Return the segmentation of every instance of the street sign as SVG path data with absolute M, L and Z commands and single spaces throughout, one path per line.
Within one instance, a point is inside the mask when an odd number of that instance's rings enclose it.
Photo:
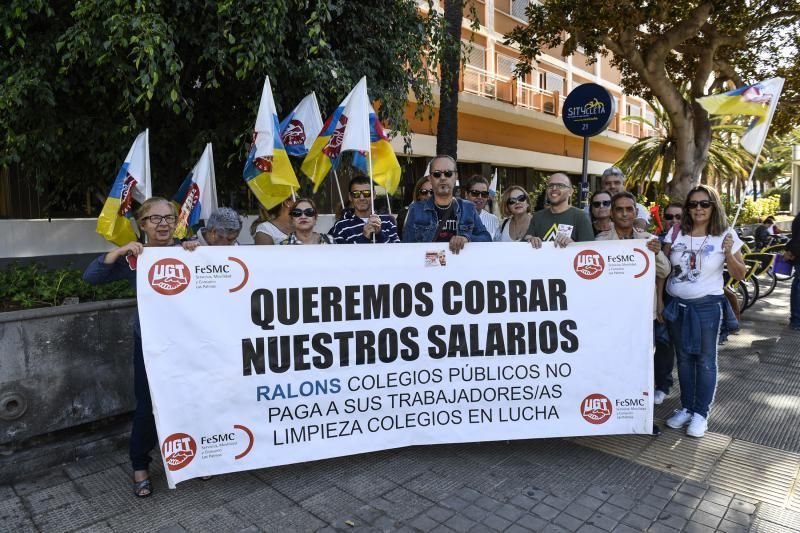
M 604 87 L 594 83 L 586 83 L 580 85 L 570 92 L 565 101 L 562 115 L 564 124 L 568 130 L 576 136 L 589 137 L 597 135 L 606 129 L 614 116 L 616 109 L 614 98 Z

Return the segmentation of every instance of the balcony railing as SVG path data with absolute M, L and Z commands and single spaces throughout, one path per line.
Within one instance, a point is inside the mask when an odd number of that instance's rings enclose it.
M 554 116 L 559 116 L 566 98 L 557 92 L 545 90 L 519 80 L 495 74 L 471 65 L 465 65 L 462 70 L 461 89 L 465 92 L 500 101 Z M 623 114 L 617 113 L 612 119 L 608 129 L 623 135 L 639 139 L 648 136 L 656 135 L 656 131 L 639 122 L 622 120 Z

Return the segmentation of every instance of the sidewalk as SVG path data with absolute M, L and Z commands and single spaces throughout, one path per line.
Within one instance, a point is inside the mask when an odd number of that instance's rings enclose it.
M 120 451 L 63 466 L 0 489 L 0 531 L 160 531 L 165 532 L 200 531 L 470 531 L 691 532 L 800 531 L 800 334 L 785 327 L 788 315 L 788 284 L 782 283 L 769 299 L 761 299 L 743 316 L 743 331 L 724 346 L 719 355 L 720 379 L 708 433 L 704 439 L 688 439 L 683 432 L 665 428 L 662 437 L 630 436 L 538 440 L 416 447 L 220 476 L 207 481 L 194 480 L 182 483 L 176 491 L 167 490 L 160 461 L 153 462 L 154 495 L 144 500 L 132 497 L 127 453 Z M 663 420 L 677 405 L 677 386 L 666 403 L 656 408 L 656 417 Z

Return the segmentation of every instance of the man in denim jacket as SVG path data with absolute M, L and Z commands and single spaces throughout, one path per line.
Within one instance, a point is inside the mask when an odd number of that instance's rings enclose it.
M 452 253 L 457 254 L 462 250 L 467 242 L 491 242 L 491 236 L 482 223 L 473 203 L 453 196 L 457 177 L 456 162 L 452 157 L 445 155 L 438 155 L 430 163 L 430 177 L 434 193 L 433 196 L 424 201 L 415 202 L 410 206 L 408 216 L 403 228 L 403 242 L 409 243 L 418 242 L 448 242 Z

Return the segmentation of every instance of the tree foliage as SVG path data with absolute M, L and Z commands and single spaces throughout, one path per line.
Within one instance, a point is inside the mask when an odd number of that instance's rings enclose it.
M 571 55 L 580 45 L 590 57 L 612 54 L 610 62 L 622 72 L 622 87 L 627 93 L 658 101 L 669 116 L 675 132 L 676 178 L 682 191 L 699 180 L 706 163 L 711 139 L 711 128 L 707 113 L 694 101 L 698 98 L 719 91 L 731 84 L 739 86 L 777 74 L 787 76 L 785 95 L 776 120 L 778 128 L 785 129 L 797 122 L 797 114 L 789 104 L 794 102 L 800 85 L 797 52 L 800 5 L 797 0 L 623 0 L 615 2 L 600 0 L 548 0 L 528 7 L 529 25 L 517 28 L 508 35 L 509 41 L 519 44 L 524 61 L 517 67 L 521 72 L 531 68 L 528 63 L 546 48 L 562 47 L 564 55 Z M 681 93 L 680 86 L 689 87 L 688 96 Z
M 3 143 L 0 166 L 19 165 L 20 174 L 46 192 L 52 213 L 82 205 L 87 189 L 104 196 L 136 133 L 149 126 L 154 193 L 171 196 L 208 141 L 214 143 L 218 185 L 223 203 L 229 203 L 230 194 L 242 189 L 241 170 L 251 136 L 264 77 L 271 78 L 279 114 L 287 113 L 306 94 L 315 90 L 324 115 L 337 105 L 362 75 L 367 75 L 371 98 L 380 101 L 379 114 L 385 125 L 404 134 L 409 127 L 404 116 L 409 91 L 413 94 L 420 110 L 429 109 L 432 101 L 429 80 L 435 66 L 419 52 L 429 48 L 440 21 L 420 13 L 414 0 L 348 2 L 342 0 L 80 0 L 74 3 L 39 0 L 11 0 L 0 12 L 0 132 Z

